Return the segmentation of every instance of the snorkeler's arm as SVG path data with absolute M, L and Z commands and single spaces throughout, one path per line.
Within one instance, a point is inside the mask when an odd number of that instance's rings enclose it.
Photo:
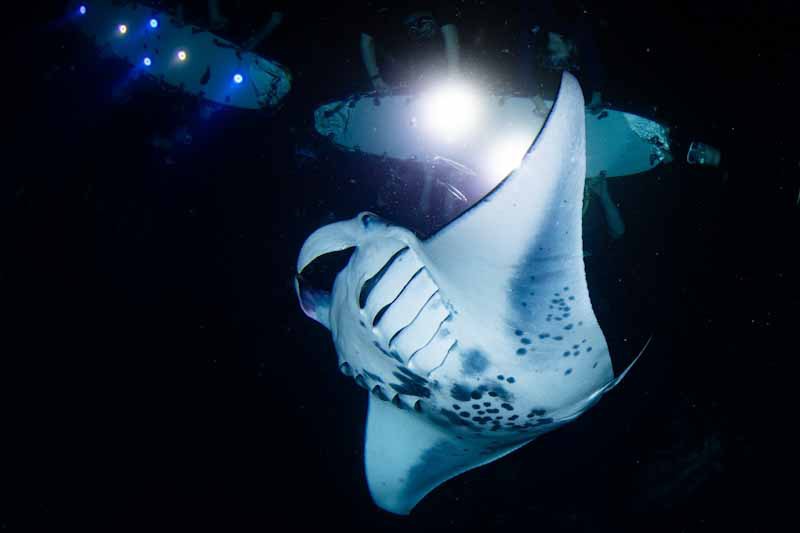
M 372 36 L 362 32 L 361 34 L 360 45 L 362 60 L 367 71 L 368 77 L 372 80 L 380 76 L 380 72 L 377 63 L 374 40 Z
M 266 25 L 262 28 L 248 40 L 244 46 L 244 49 L 251 50 L 258 46 L 263 41 L 271 35 L 281 24 L 284 18 L 284 13 L 281 11 L 273 11 L 269 20 Z
M 458 74 L 460 67 L 460 51 L 458 30 L 455 24 L 445 24 L 441 29 L 443 36 L 449 73 L 452 74 Z

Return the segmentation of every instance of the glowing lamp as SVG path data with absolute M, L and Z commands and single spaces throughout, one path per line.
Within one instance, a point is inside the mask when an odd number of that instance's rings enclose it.
M 85 5 L 81 5 L 78 10 L 79 14 L 81 15 L 85 15 L 87 11 L 87 7 Z
M 243 81 L 243 77 L 241 74 L 237 73 L 233 76 L 233 81 L 237 84 L 241 84 Z
M 128 29 L 127 25 L 123 24 L 120 24 L 118 27 L 118 31 L 121 35 L 125 35 L 127 33 Z
M 428 130 L 444 140 L 451 142 L 473 130 L 482 112 L 482 108 L 478 95 L 472 88 L 465 84 L 456 82 L 452 82 L 435 89 L 424 96 L 424 122 Z
M 152 61 L 150 57 L 145 57 L 143 60 L 143 62 L 144 66 L 148 67 L 152 65 Z
M 158 20 L 154 18 L 153 18 L 149 20 L 149 25 L 152 29 L 156 29 L 159 25 Z
M 182 50 L 178 51 L 177 56 L 178 60 L 182 62 L 186 61 L 188 59 L 188 55 L 186 51 L 185 50 Z

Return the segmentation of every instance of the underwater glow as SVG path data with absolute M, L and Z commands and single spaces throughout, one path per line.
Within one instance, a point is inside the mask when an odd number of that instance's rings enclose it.
M 187 60 L 188 56 L 187 52 L 184 50 L 180 50 L 179 52 L 178 50 L 177 56 L 178 60 L 182 62 Z
M 157 28 L 159 24 L 157 19 L 153 18 L 149 20 L 149 26 L 154 29 L 156 29 Z
M 149 57 L 145 57 L 143 60 L 143 64 L 148 67 L 151 66 L 152 62 L 151 58 Z
M 121 35 L 125 35 L 126 34 L 128 30 L 127 25 L 123 24 L 121 24 L 118 26 L 118 30 Z
M 448 141 L 453 141 L 457 136 L 461 136 L 472 131 L 482 112 L 482 108 L 477 92 L 467 85 L 462 83 L 448 83 L 427 94 L 424 98 L 424 115 L 423 120 L 427 127 L 435 134 Z
M 241 74 L 237 73 L 233 76 L 233 81 L 237 84 L 241 84 L 243 81 L 243 77 Z
M 515 169 L 519 167 L 528 149 L 533 141 L 534 134 L 520 133 L 516 133 L 497 142 L 489 151 L 485 168 L 489 177 L 493 179 L 503 179 Z
M 80 15 L 85 15 L 87 11 L 87 9 L 85 5 L 81 5 L 78 10 Z

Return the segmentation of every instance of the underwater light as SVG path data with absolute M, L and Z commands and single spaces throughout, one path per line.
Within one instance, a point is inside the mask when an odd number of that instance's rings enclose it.
M 532 143 L 535 136 L 532 132 L 517 132 L 502 139 L 489 149 L 485 163 L 485 170 L 491 179 L 504 178 L 514 170 L 519 167 L 523 159 Z
M 241 84 L 243 81 L 243 77 L 241 74 L 237 73 L 233 76 L 233 81 L 237 84 Z
M 481 114 L 482 108 L 477 92 L 464 83 L 451 82 L 427 94 L 424 101 L 424 122 L 431 131 L 449 141 L 454 141 L 455 137 L 468 133 L 473 129 Z
M 154 18 L 151 18 L 149 22 L 149 26 L 154 29 L 156 29 L 159 25 L 158 20 Z
M 152 65 L 152 61 L 150 57 L 145 57 L 143 60 L 143 64 L 148 67 Z
M 177 52 L 177 57 L 179 61 L 183 62 L 187 60 L 188 56 L 187 52 L 185 50 L 181 50 Z
M 81 15 L 85 15 L 87 11 L 87 9 L 85 5 L 81 5 L 78 10 L 79 14 Z
M 118 26 L 118 30 L 121 35 L 125 35 L 127 33 L 128 29 L 127 25 L 123 24 L 121 24 Z

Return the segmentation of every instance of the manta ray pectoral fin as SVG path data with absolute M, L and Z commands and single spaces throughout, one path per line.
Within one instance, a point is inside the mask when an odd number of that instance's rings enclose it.
M 645 344 L 642 349 L 636 357 L 619 375 L 612 380 L 602 389 L 602 393 L 607 392 L 618 385 L 619 383 L 626 375 L 644 353 L 652 340 L 653 336 L 651 335 Z
M 555 424 L 563 424 L 575 419 L 597 402 L 605 394 L 617 386 L 644 353 L 652 340 L 652 335 L 637 356 L 620 374 L 609 381 L 589 396 L 576 407 L 571 414 L 561 417 L 557 417 Z
M 452 434 L 420 417 L 420 413 L 407 409 L 400 409 L 390 402 L 370 396 L 365 445 L 365 462 L 367 482 L 373 499 L 378 506 L 392 513 L 407 515 L 423 497 L 442 483 L 464 472 L 495 460 L 517 449 L 532 440 L 529 436 L 520 441 L 495 443 L 490 439 L 454 439 Z
M 496 315 L 507 311 L 506 303 L 497 296 L 505 293 L 514 279 L 524 276 L 534 269 L 543 272 L 562 272 L 564 278 L 584 279 L 582 259 L 582 205 L 585 177 L 585 123 L 582 91 L 576 79 L 564 72 L 558 96 L 542 128 L 519 167 L 511 173 L 488 195 L 424 242 L 425 251 L 434 266 L 433 276 L 448 294 L 452 293 L 453 303 L 463 307 L 471 300 L 472 310 L 484 314 L 488 308 Z M 469 295 L 459 294 L 458 287 L 470 287 Z

